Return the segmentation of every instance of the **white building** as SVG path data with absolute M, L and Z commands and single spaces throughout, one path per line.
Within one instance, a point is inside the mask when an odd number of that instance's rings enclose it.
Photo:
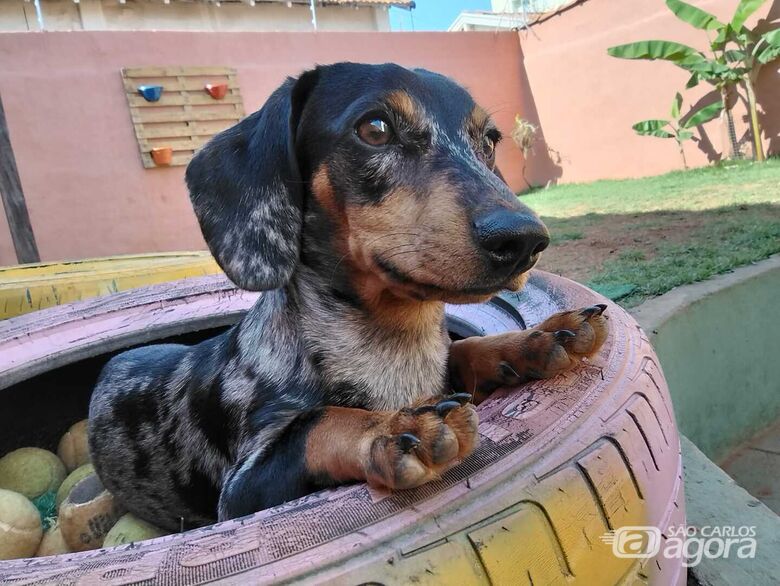
M 393 6 L 411 10 L 414 6 L 413 0 L 316 0 L 312 3 L 308 0 L 37 0 L 0 0 L 0 31 L 137 30 L 266 31 L 313 31 L 315 19 L 317 30 L 344 31 L 390 31 L 390 24 L 388 9 Z
M 462 11 L 448 29 L 450 31 L 487 31 L 505 29 L 516 29 L 521 28 L 542 14 L 553 10 L 571 2 L 571 0 L 491 0 L 491 11 Z

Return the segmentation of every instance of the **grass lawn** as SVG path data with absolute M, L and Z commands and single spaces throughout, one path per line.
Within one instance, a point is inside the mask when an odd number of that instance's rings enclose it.
M 553 244 L 543 255 L 538 267 L 585 283 L 628 308 L 679 285 L 695 282 L 780 252 L 780 159 L 773 159 L 764 164 L 734 163 L 632 180 L 606 180 L 585 184 L 568 184 L 521 195 L 521 199 L 539 213 L 551 231 Z

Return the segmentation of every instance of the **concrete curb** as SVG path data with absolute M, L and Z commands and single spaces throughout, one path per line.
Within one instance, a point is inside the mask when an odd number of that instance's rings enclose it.
M 780 289 L 780 254 L 768 259 L 700 283 L 680 287 L 641 305 L 631 312 L 650 337 L 664 371 L 673 400 L 678 426 L 709 458 L 717 462 L 746 440 L 780 416 L 780 363 L 777 359 L 777 332 L 780 328 L 780 315 L 777 311 L 777 293 Z
M 739 354 L 731 354 L 731 347 L 714 351 L 718 346 L 727 344 L 716 329 L 699 332 L 679 348 L 668 339 L 703 324 L 700 314 L 697 322 L 693 313 L 717 311 L 717 322 L 713 327 L 730 331 L 739 330 L 739 320 L 751 313 L 751 302 L 773 306 L 768 295 L 745 295 L 744 290 L 756 279 L 775 279 L 770 273 L 780 274 L 780 254 L 766 260 L 702 282 L 677 288 L 661 296 L 648 301 L 630 311 L 646 332 L 655 346 L 666 373 L 673 399 L 683 403 L 699 402 L 698 408 L 703 411 L 708 398 L 713 402 L 718 401 L 712 388 L 695 388 L 692 375 L 684 376 L 680 369 L 684 366 L 696 371 L 701 365 L 692 357 L 688 366 L 680 360 L 680 354 L 698 355 L 698 359 L 714 362 L 712 370 L 717 370 L 726 356 L 739 361 Z M 699 564 L 689 570 L 689 583 L 706 586 L 759 585 L 776 583 L 780 572 L 780 559 L 776 554 L 780 549 L 780 517 L 741 487 L 697 447 L 687 436 L 681 435 L 686 503 L 687 526 L 701 528 L 705 526 L 726 527 L 753 526 L 756 531 L 757 547 L 755 559 L 738 559 L 733 550 L 727 559 L 703 558 Z M 728 295 L 728 291 L 743 291 L 740 299 L 731 300 L 725 311 L 718 312 L 719 294 Z M 745 393 L 732 391 L 735 404 L 726 403 L 724 421 L 737 418 L 734 410 Z M 770 331 L 769 316 L 754 311 L 753 321 L 764 319 L 763 328 Z M 721 434 L 724 430 L 711 412 L 710 423 L 705 425 Z M 774 382 L 771 372 L 767 371 L 769 385 L 763 382 L 771 395 Z M 744 335 L 754 335 L 756 328 L 749 322 L 742 328 L 751 330 Z M 701 353 L 701 347 L 709 344 L 712 354 Z M 681 409 L 675 404 L 679 423 Z M 681 422 L 681 432 L 686 433 L 685 425 Z M 745 343 L 735 339 L 734 344 Z
M 740 267 L 729 273 L 717 276 L 702 282 L 678 287 L 658 297 L 649 300 L 632 309 L 628 310 L 642 327 L 652 340 L 661 326 L 672 318 L 692 305 L 723 290 L 764 275 L 775 270 L 780 270 L 780 253 L 750 266 Z
M 681 436 L 686 502 L 687 526 L 701 528 L 705 526 L 727 527 L 755 526 L 757 545 L 755 559 L 738 559 L 734 547 L 727 559 L 710 559 L 705 556 L 699 565 L 688 569 L 700 585 L 707 586 L 743 586 L 776 584 L 780 573 L 780 557 L 776 556 L 780 548 L 780 517 L 735 483 L 726 473 L 710 460 L 685 436 Z

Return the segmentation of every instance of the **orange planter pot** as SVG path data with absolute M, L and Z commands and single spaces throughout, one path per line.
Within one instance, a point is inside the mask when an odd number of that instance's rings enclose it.
M 213 98 L 217 100 L 221 100 L 227 95 L 228 87 L 228 83 L 222 83 L 218 84 L 206 84 L 205 89 L 209 94 Z
M 173 152 L 171 147 L 160 147 L 158 148 L 153 148 L 151 151 L 151 155 L 154 162 L 157 166 L 169 166 L 172 162 L 172 156 Z

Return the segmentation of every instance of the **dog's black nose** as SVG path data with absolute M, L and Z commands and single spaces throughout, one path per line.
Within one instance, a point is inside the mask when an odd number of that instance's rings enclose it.
M 475 219 L 473 223 L 475 237 L 479 245 L 488 255 L 492 261 L 502 265 L 515 265 L 519 267 L 526 267 L 530 264 L 533 257 L 546 249 L 549 244 L 549 234 L 543 223 L 532 215 L 526 213 L 504 209 L 497 209 L 489 212 Z

